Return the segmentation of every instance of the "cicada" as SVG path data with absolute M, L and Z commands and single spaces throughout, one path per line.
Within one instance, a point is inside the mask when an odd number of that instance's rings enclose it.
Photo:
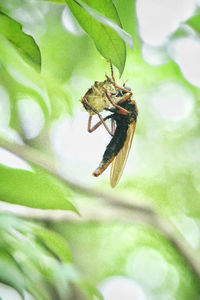
M 109 133 L 112 136 L 111 132 L 106 124 L 103 119 L 100 113 L 104 110 L 112 107 L 112 105 L 107 96 L 107 95 L 113 99 L 113 95 L 117 94 L 116 93 L 115 87 L 113 86 L 112 81 L 106 74 L 106 80 L 102 81 L 97 81 L 92 85 L 81 99 L 81 102 L 89 114 L 90 115 L 89 120 L 88 127 L 88 131 L 91 132 L 90 126 L 91 127 L 92 116 L 96 114 L 97 114 L 101 122 Z M 93 128 L 93 130 L 91 131 L 93 131 L 97 128 Z
M 99 82 L 91 88 L 88 91 L 82 99 L 82 102 L 85 108 L 90 114 L 88 124 L 88 131 L 92 132 L 98 128 L 102 123 L 106 129 L 112 136 L 112 137 L 104 152 L 102 160 L 99 165 L 93 173 L 93 176 L 97 177 L 104 172 L 111 163 L 110 180 L 111 187 L 115 187 L 119 181 L 122 175 L 130 150 L 132 143 L 135 130 L 138 113 L 136 102 L 131 99 L 132 95 L 132 90 L 124 85 L 121 87 L 116 84 L 113 72 L 112 63 L 111 66 L 111 71 L 112 79 L 106 76 L 107 79 L 103 82 Z M 98 85 L 101 86 L 98 100 L 99 104 L 95 102 L 96 107 L 92 107 L 92 101 L 88 100 L 88 95 L 95 95 L 92 88 L 95 86 L 98 90 Z M 92 114 L 97 114 L 101 120 L 91 128 Z M 111 114 L 102 119 L 100 112 L 104 110 L 111 112 Z M 111 131 L 105 122 L 110 118 L 112 126 Z

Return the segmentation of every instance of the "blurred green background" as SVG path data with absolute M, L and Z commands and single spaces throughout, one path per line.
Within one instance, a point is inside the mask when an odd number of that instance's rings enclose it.
M 128 48 L 124 72 L 120 78 L 118 69 L 114 68 L 116 81 L 120 86 L 128 79 L 127 85 L 133 89 L 133 99 L 137 102 L 139 113 L 135 136 L 129 158 L 122 178 L 116 189 L 112 190 L 109 184 L 109 169 L 98 178 L 92 177 L 92 173 L 99 163 L 110 138 L 103 127 L 91 134 L 87 132 L 88 113 L 83 110 L 79 101 L 95 80 L 102 81 L 110 71 L 109 65 L 97 50 L 91 37 L 81 28 L 67 5 L 48 1 L 0 0 L 1 11 L 22 25 L 23 31 L 34 38 L 41 52 L 41 72 L 12 44 L 0 26 L 0 135 L 12 144 L 27 145 L 51 157 L 57 164 L 59 173 L 71 182 L 82 187 L 79 191 L 71 186 L 63 183 L 6 151 L 0 142 L 0 206 L 1 210 L 0 223 L 1 238 L 0 247 L 0 295 L 3 300 L 20 298 L 26 289 L 25 299 L 100 299 L 96 286 L 106 300 L 150 300 L 200 300 L 200 203 L 200 155 L 199 123 L 200 51 L 200 2 L 191 0 L 174 1 L 114 0 L 124 30 L 133 36 L 134 51 Z M 129 208 L 129 219 L 120 209 L 113 215 L 112 207 L 106 205 L 109 195 L 120 198 L 124 204 L 128 198 L 132 204 L 149 206 L 172 231 L 167 237 L 158 222 L 148 226 L 138 212 L 132 216 Z M 196 267 L 191 266 L 189 258 L 183 256 L 179 248 L 169 238 L 173 236 L 186 248 Z M 71 213 L 57 210 L 42 212 L 36 209 L 59 209 L 74 210 L 74 205 L 82 216 L 76 217 Z M 16 289 L 19 293 L 9 290 L 6 285 Z M 14 215 L 35 220 L 30 222 Z M 99 199 L 98 192 L 102 193 L 103 203 Z M 21 204 L 29 207 L 19 207 L 11 204 Z M 92 193 L 83 191 L 86 186 Z M 65 196 L 68 202 L 62 202 Z M 43 231 L 43 238 L 38 234 Z

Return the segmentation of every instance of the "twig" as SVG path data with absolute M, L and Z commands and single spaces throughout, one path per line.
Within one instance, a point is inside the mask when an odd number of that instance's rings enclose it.
M 4 139 L 0 138 L 0 146 L 15 154 L 21 158 L 42 168 L 57 177 L 75 191 L 88 196 L 98 198 L 102 201 L 113 206 L 121 207 L 128 210 L 132 209 L 139 212 L 150 214 L 154 214 L 154 211 L 150 207 L 142 205 L 138 205 L 130 203 L 130 199 L 126 199 L 126 201 L 121 201 L 121 197 L 103 192 L 97 189 L 89 188 L 78 183 L 76 183 L 67 178 L 63 174 L 59 173 L 58 169 L 56 167 L 55 163 L 52 163 L 52 157 L 49 156 L 29 146 L 25 145 L 23 146 L 16 144 L 11 143 Z
M 59 216 L 59 220 L 80 221 L 87 221 L 91 220 L 95 221 L 118 220 L 122 220 L 131 223 L 141 222 L 150 224 L 158 230 L 169 240 L 182 256 L 190 267 L 200 284 L 200 261 L 195 251 L 189 246 L 185 240 L 175 229 L 171 224 L 162 218 L 150 207 L 129 203 L 129 199 L 123 198 L 123 202 L 119 196 L 109 194 L 95 189 L 89 188 L 65 178 L 62 174 L 59 173 L 55 166 L 51 162 L 52 160 L 39 151 L 27 146 L 22 146 L 8 142 L 4 139 L 0 138 L 0 146 L 15 154 L 21 158 L 42 168 L 57 177 L 75 191 L 88 196 L 100 199 L 111 207 L 109 210 L 104 210 L 92 208 L 89 212 L 85 210 L 81 211 L 83 218 L 78 217 L 68 212 L 58 212 Z M 30 209 L 27 210 L 30 212 L 22 217 L 28 217 L 26 216 L 37 219 L 56 221 L 55 212 L 41 211 Z

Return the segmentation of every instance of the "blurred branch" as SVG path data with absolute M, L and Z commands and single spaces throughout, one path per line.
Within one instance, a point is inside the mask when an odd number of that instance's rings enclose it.
M 121 197 L 100 191 L 96 189 L 90 188 L 74 182 L 66 178 L 58 172 L 56 166 L 52 163 L 52 159 L 46 155 L 26 145 L 23 146 L 11 143 L 0 137 L 0 146 L 15 154 L 21 158 L 42 168 L 58 178 L 74 190 L 79 193 L 87 195 L 87 196 L 100 199 L 102 203 L 108 205 L 105 210 L 101 207 L 95 206 L 88 210 L 81 207 L 82 218 L 70 212 L 60 211 L 57 212 L 53 211 L 44 211 L 27 208 L 25 212 L 23 213 L 22 209 L 16 214 L 26 218 L 30 218 L 53 221 L 58 221 L 65 220 L 78 222 L 83 221 L 107 221 L 120 220 L 131 223 L 147 223 L 154 227 L 158 230 L 169 240 L 182 256 L 190 267 L 200 284 L 200 260 L 195 252 L 181 235 L 175 229 L 170 223 L 161 217 L 150 207 L 130 203 L 130 200 L 125 197 Z

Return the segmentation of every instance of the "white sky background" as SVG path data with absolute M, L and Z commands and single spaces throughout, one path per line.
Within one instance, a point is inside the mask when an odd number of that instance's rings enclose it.
M 176 61 L 186 79 L 195 86 L 200 87 L 200 66 L 200 47 L 200 40 L 194 33 L 171 43 L 167 44 L 170 34 L 179 27 L 179 25 L 190 17 L 194 12 L 196 5 L 200 5 L 200 0 L 137 0 L 137 12 L 139 20 L 140 30 L 143 42 L 142 51 L 144 59 L 150 64 L 157 65 L 163 64 L 172 58 Z M 62 171 L 67 173 L 70 177 L 90 185 L 96 184 L 98 179 L 92 177 L 91 174 L 98 165 L 110 138 L 103 127 L 90 134 L 87 131 L 87 126 L 88 114 L 80 109 L 75 114 L 75 118 L 72 120 L 67 117 L 62 119 L 54 124 L 51 133 L 51 139 L 53 147 L 59 158 Z M 193 108 L 193 98 L 191 94 L 181 86 L 177 86 L 174 82 L 169 88 L 165 87 L 166 90 L 159 88 L 152 96 L 151 101 L 156 112 L 161 118 L 174 122 L 178 122 L 185 118 L 188 118 Z M 147 297 L 138 282 L 142 282 L 141 278 L 137 281 L 121 277 L 112 278 L 101 283 L 100 289 L 104 295 L 105 300 L 124 300 L 125 294 L 116 293 L 117 289 L 120 285 L 125 288 L 127 292 L 126 299 L 142 300 L 151 299 L 150 295 Z M 37 136 L 42 128 L 44 123 L 44 117 L 38 105 L 33 103 L 29 107 L 26 99 L 21 99 L 21 104 L 19 101 L 19 111 L 25 132 L 26 138 L 32 138 Z M 9 98 L 6 91 L 0 86 L 0 121 L 1 129 L 0 133 L 8 134 L 11 140 L 15 140 L 20 141 L 18 135 L 8 128 L 9 120 Z M 0 148 L 0 162 L 10 166 L 31 170 L 27 164 L 15 156 Z M 63 14 L 62 21 L 66 30 L 73 34 L 78 35 L 83 33 L 74 21 L 66 8 Z M 134 169 L 137 170 L 137 138 L 134 141 L 134 154 L 126 168 L 127 174 Z M 129 260 L 129 263 L 132 258 L 132 264 L 138 265 L 141 261 L 132 256 Z M 127 276 L 133 277 L 136 275 L 131 273 L 131 263 L 127 269 Z M 155 271 L 155 266 L 149 265 L 148 275 Z M 168 108 L 168 103 L 173 102 L 174 111 L 172 113 Z M 165 273 L 169 272 L 169 268 L 164 261 L 159 267 L 165 266 Z M 158 299 L 169 299 L 167 295 L 158 295 Z M 102 176 L 103 179 L 108 178 L 108 170 Z M 12 294 L 11 298 L 7 293 L 7 300 L 16 299 Z M 138 255 L 150 255 L 144 251 Z M 161 96 L 162 102 L 155 101 Z M 158 253 L 152 253 L 156 257 Z M 171 300 L 174 296 L 170 294 Z M 37 121 L 35 118 L 37 113 Z M 180 96 L 182 100 L 180 103 Z

